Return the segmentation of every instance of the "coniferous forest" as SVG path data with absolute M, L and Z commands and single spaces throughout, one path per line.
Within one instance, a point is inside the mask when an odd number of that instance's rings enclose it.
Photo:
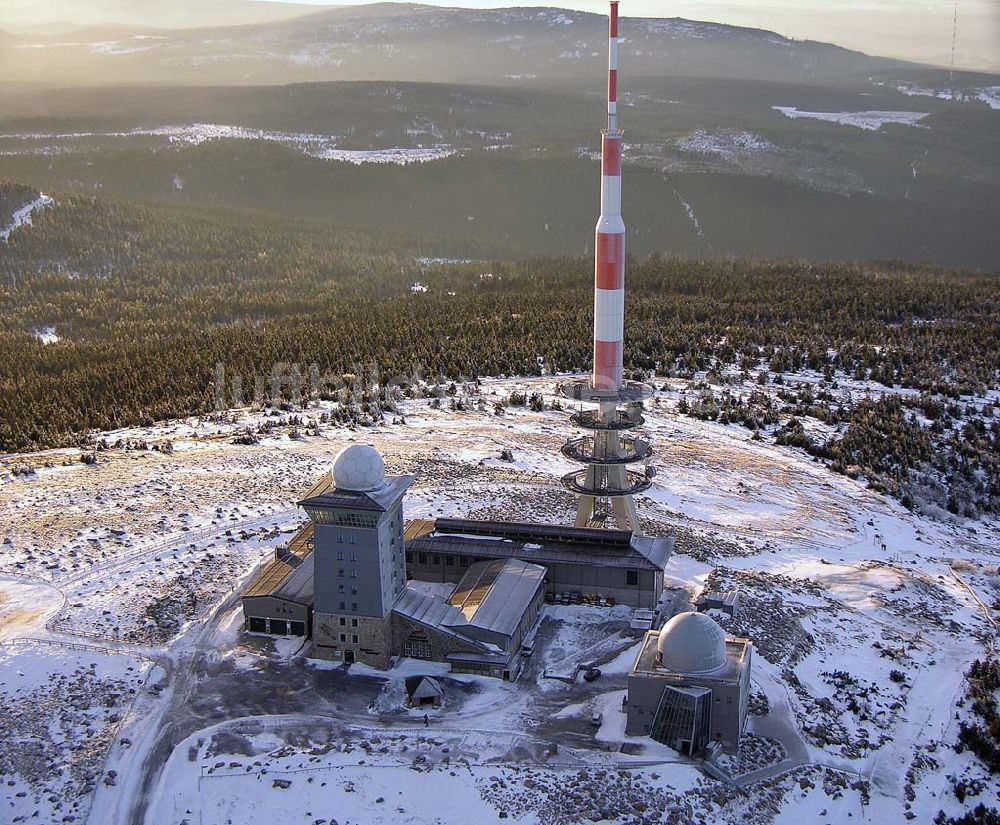
M 13 233 L 0 254 L 0 450 L 10 452 L 86 442 L 87 432 L 212 411 L 216 401 L 217 365 L 249 382 L 282 363 L 335 375 L 377 370 L 382 377 L 418 374 L 426 381 L 587 370 L 590 362 L 592 267 L 589 257 L 491 261 L 496 250 L 473 242 L 340 228 L 265 215 L 69 196 L 32 215 L 32 226 Z M 829 263 L 682 260 L 656 255 L 628 262 L 627 368 L 646 376 L 720 376 L 734 367 L 764 382 L 807 369 L 825 375 L 817 391 L 784 393 L 780 410 L 769 399 L 712 392 L 680 411 L 764 431 L 771 424 L 776 441 L 807 450 L 839 471 L 864 474 L 871 484 L 912 505 L 927 486 L 936 505 L 971 515 L 1000 508 L 1000 434 L 992 406 L 980 404 L 973 420 L 963 421 L 965 396 L 983 397 L 996 384 L 1000 353 L 1000 293 L 997 276 L 895 262 Z M 840 377 L 910 388 L 907 397 L 865 402 L 848 409 L 824 402 L 822 386 Z M 796 413 L 847 425 L 842 438 L 818 444 L 797 426 Z M 464 262 L 427 262 L 442 247 Z M 59 340 L 42 343 L 39 330 L 50 330 Z

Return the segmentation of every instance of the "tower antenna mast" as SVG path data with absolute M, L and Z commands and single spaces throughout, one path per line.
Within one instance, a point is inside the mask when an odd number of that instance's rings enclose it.
M 563 477 L 563 485 L 579 496 L 576 526 L 611 526 L 639 532 L 634 495 L 649 488 L 651 471 L 642 472 L 627 469 L 630 464 L 648 459 L 652 454 L 650 442 L 627 432 L 643 423 L 641 412 L 642 401 L 653 393 L 647 384 L 623 381 L 624 292 L 625 270 L 625 227 L 621 213 L 622 132 L 618 127 L 618 55 L 619 39 L 618 0 L 610 0 L 607 100 L 607 128 L 602 131 L 601 173 L 601 209 L 595 233 L 595 262 L 593 368 L 590 379 L 567 382 L 559 388 L 568 399 L 596 404 L 596 408 L 582 409 L 571 417 L 573 422 L 591 434 L 569 440 L 562 448 L 563 455 L 586 466 Z

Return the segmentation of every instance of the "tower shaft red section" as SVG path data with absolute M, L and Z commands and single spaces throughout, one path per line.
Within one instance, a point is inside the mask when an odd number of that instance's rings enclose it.
M 618 1 L 611 0 L 609 30 L 608 123 L 602 138 L 601 214 L 596 227 L 595 257 L 594 342 L 594 365 L 591 384 L 598 389 L 620 389 L 622 385 L 623 359 L 625 228 L 621 215 L 621 169 L 622 135 L 617 125 L 618 21 Z

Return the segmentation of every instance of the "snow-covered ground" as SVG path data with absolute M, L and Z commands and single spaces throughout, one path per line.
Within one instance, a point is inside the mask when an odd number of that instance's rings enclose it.
M 677 141 L 676 145 L 683 151 L 716 155 L 728 160 L 736 160 L 748 155 L 779 151 L 778 147 L 772 142 L 756 134 L 742 130 L 726 130 L 716 131 L 698 130 L 690 135 Z
M 943 88 L 935 89 L 910 85 L 901 85 L 896 88 L 902 93 L 908 96 L 934 97 L 939 99 L 966 102 L 984 103 L 992 109 L 1000 109 L 1000 86 L 979 87 L 967 89 Z
M 656 448 L 654 487 L 638 501 L 646 529 L 678 538 L 667 575 L 682 604 L 708 585 L 741 587 L 745 609 L 736 620 L 717 615 L 720 624 L 755 641 L 753 737 L 740 761 L 722 764 L 739 788 L 711 778 L 663 745 L 625 737 L 621 701 L 636 642 L 628 634 L 628 609 L 546 606 L 525 675 L 515 684 L 451 675 L 440 665 L 407 661 L 388 673 L 303 663 L 298 645 L 242 636 L 237 594 L 264 554 L 285 540 L 303 516 L 293 505 L 345 443 L 373 443 L 391 470 L 418 476 L 405 504 L 407 518 L 460 515 L 569 522 L 575 505 L 557 479 L 573 467 L 558 451 L 573 430 L 566 411 L 493 406 L 515 391 L 556 400 L 554 379 L 485 380 L 477 393 L 458 388 L 464 412 L 425 400 L 401 400 L 395 423 L 352 429 L 321 425 L 317 434 L 303 435 L 335 402 L 310 405 L 298 427 L 264 411 L 241 410 L 104 434 L 109 446 L 88 466 L 70 449 L 0 459 L 0 467 L 31 467 L 0 482 L 0 585 L 0 692 L 10 707 L 8 738 L 41 736 L 22 706 L 65 702 L 68 696 L 98 697 L 41 737 L 50 762 L 86 754 L 79 773 L 50 774 L 35 762 L 6 765 L 7 795 L 20 812 L 48 786 L 61 805 L 93 806 L 89 822 L 238 822 L 266 818 L 310 822 L 577 822 L 584 810 L 613 822 L 798 822 L 900 819 L 909 810 L 919 823 L 962 810 L 946 776 L 973 768 L 972 756 L 952 752 L 964 671 L 994 643 L 990 606 L 1000 594 L 1000 530 L 994 522 L 930 521 L 792 449 L 753 439 L 745 429 L 677 415 L 676 406 L 693 382 L 660 379 L 643 428 Z M 423 725 L 421 712 L 405 709 L 402 679 L 420 672 L 443 680 L 446 702 Z M 569 685 L 545 674 L 565 675 L 581 662 L 599 662 L 602 679 Z M 267 421 L 276 426 L 255 446 L 233 444 L 234 435 Z M 847 394 L 900 391 L 843 378 L 837 391 Z M 819 377 L 785 375 L 784 389 Z M 136 804 L 144 782 L 151 788 L 148 809 Z M 88 729 L 87 749 L 73 750 Z
M 104 780 L 113 785 L 116 777 L 104 773 L 104 758 L 137 692 L 143 685 L 149 662 L 127 655 L 93 649 L 73 649 L 64 645 L 21 641 L 0 646 L 0 738 L 5 744 L 0 750 L 0 798 L 6 822 L 86 822 L 96 784 Z
M 56 329 L 52 326 L 48 326 L 35 329 L 33 333 L 38 341 L 44 345 L 56 343 L 61 340 L 60 336 L 56 334 Z
M 911 126 L 919 126 L 921 120 L 928 116 L 927 112 L 893 111 L 826 112 L 808 111 L 800 110 L 796 107 L 784 106 L 772 106 L 773 109 L 792 119 L 806 118 L 836 123 L 871 131 L 877 131 L 887 124 L 897 124 Z
M 435 160 L 452 156 L 458 151 L 455 147 L 440 142 L 432 145 L 390 146 L 377 149 L 350 149 L 337 146 L 344 136 L 333 134 L 327 135 L 266 130 L 226 124 L 193 123 L 134 129 L 119 132 L 27 133 L 0 134 L 0 155 L 40 154 L 44 155 L 91 151 L 95 141 L 159 138 L 178 146 L 197 146 L 210 141 L 250 140 L 276 143 L 296 149 L 312 157 L 328 160 L 349 162 L 354 164 L 381 163 L 403 164 Z M 183 189 L 184 183 L 176 175 L 172 183 L 177 190 Z

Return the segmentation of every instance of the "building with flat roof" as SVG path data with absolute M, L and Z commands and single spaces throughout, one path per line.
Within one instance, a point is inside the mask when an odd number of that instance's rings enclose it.
M 429 581 L 450 582 L 459 580 L 469 566 L 479 560 L 513 558 L 544 566 L 546 570 L 546 589 L 549 594 L 564 593 L 590 594 L 635 607 L 654 608 L 663 590 L 664 571 L 674 545 L 674 538 L 641 536 L 631 531 L 557 525 L 439 518 L 410 522 L 405 532 L 406 565 L 408 578 Z
M 660 631 L 652 630 L 646 633 L 628 678 L 626 735 L 648 736 L 685 754 L 697 755 L 714 746 L 729 752 L 737 752 L 746 721 L 749 695 L 752 646 L 747 639 L 727 637 L 721 627 L 710 617 L 701 612 L 678 613 Z

